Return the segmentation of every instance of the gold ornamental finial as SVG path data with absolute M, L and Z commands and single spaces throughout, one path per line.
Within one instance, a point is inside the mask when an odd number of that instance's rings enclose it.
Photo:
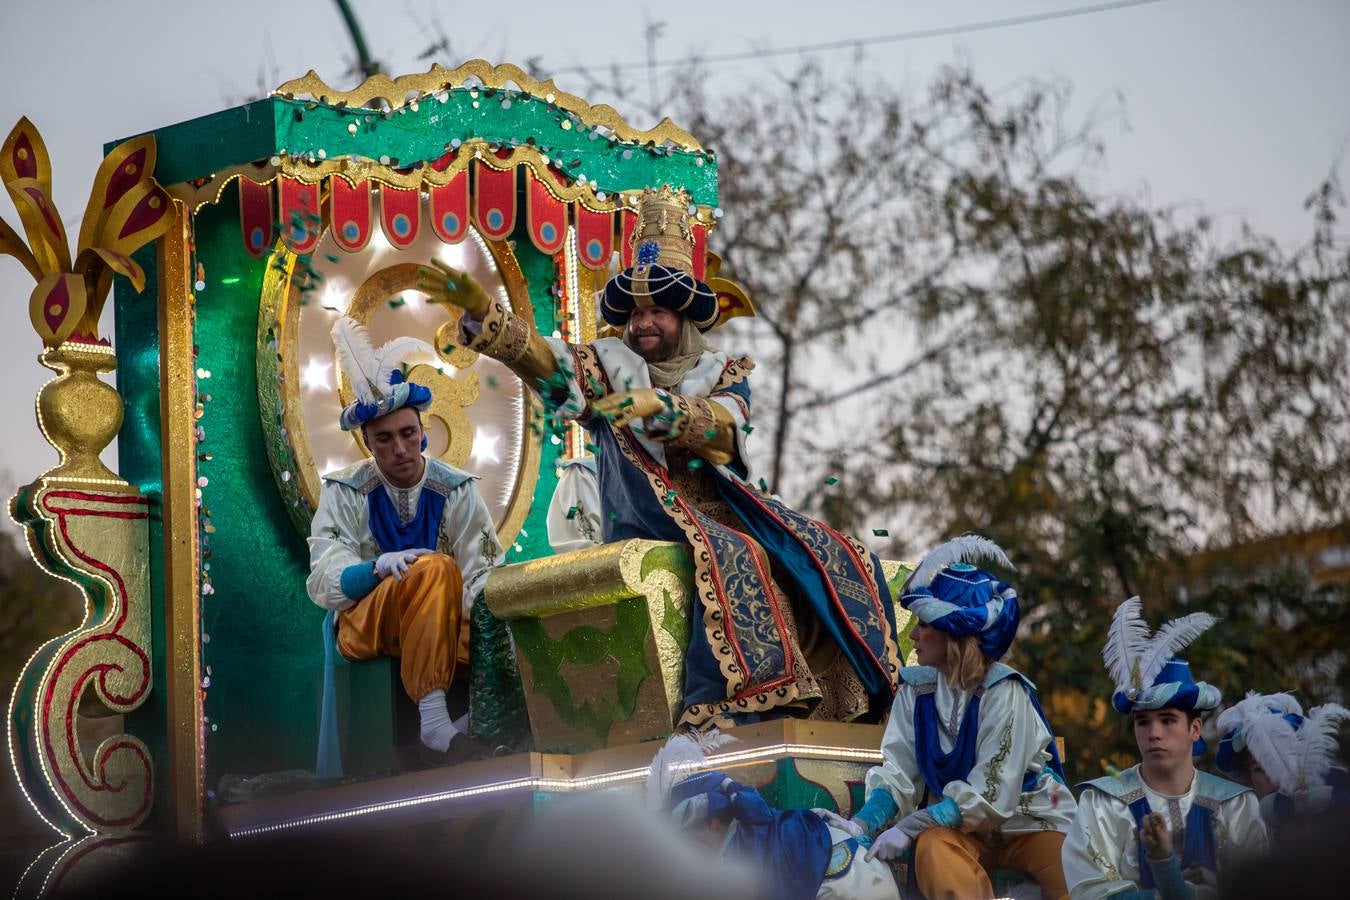
M 637 225 L 630 240 L 635 252 L 635 263 L 640 267 L 658 264 L 693 275 L 693 235 L 689 220 L 690 196 L 687 191 L 666 184 L 655 190 L 649 188 L 644 190 L 637 203 Z
M 132 258 L 133 252 L 162 235 L 176 218 L 172 200 L 153 177 L 156 154 L 153 135 L 126 140 L 108 154 L 98 168 L 73 257 L 61 217 L 52 200 L 52 169 L 49 155 L 39 132 L 27 118 L 21 118 L 0 146 L 0 181 L 13 199 L 28 241 L 0 219 L 0 255 L 14 255 L 38 283 L 30 297 L 30 318 L 47 348 L 57 348 L 69 339 L 88 344 L 98 343 L 98 321 L 115 274 L 124 275 L 138 292 L 144 288 L 146 274 Z

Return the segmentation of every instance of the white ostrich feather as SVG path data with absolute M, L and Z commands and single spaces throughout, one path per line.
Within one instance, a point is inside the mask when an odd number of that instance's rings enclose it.
M 1115 613 L 1102 654 L 1109 673 L 1119 691 L 1141 691 L 1151 686 L 1168 660 L 1210 628 L 1217 620 L 1209 613 L 1194 613 L 1166 623 L 1153 634 L 1142 617 L 1140 599 L 1136 596 L 1122 603 Z
M 990 539 L 975 534 L 967 534 L 945 542 L 927 553 L 918 567 L 906 582 L 906 587 L 928 587 L 935 576 L 947 567 L 956 563 L 963 562 L 972 564 L 991 563 L 1010 569 L 1015 569 L 1002 549 Z
M 409 354 L 420 351 L 435 352 L 426 342 L 410 337 L 395 338 L 377 349 L 373 346 L 367 328 L 349 316 L 343 316 L 336 321 L 331 332 L 338 363 L 357 397 L 362 403 L 375 404 L 388 392 L 390 375 Z
M 1242 728 L 1249 719 L 1262 715 L 1270 715 L 1270 709 L 1278 710 L 1280 715 L 1291 713 L 1302 716 L 1303 712 L 1300 704 L 1291 694 L 1283 692 L 1265 695 L 1250 690 L 1243 699 L 1221 713 L 1217 720 L 1216 726 L 1221 735 L 1238 728 Z
M 1298 766 L 1301 732 L 1280 715 L 1267 712 L 1263 715 L 1258 713 L 1245 718 L 1242 725 L 1246 748 L 1280 790 L 1291 794 L 1301 782 Z
M 371 404 L 376 402 L 376 392 L 378 365 L 374 361 L 375 352 L 366 328 L 351 317 L 343 316 L 336 321 L 331 332 L 338 363 L 358 399 L 363 403 Z
M 1139 672 L 1144 687 L 1151 685 L 1168 661 L 1216 623 L 1215 617 L 1208 613 L 1196 612 L 1168 622 L 1161 626 L 1150 640 L 1149 651 L 1140 659 Z
M 1341 724 L 1350 719 L 1350 710 L 1336 703 L 1329 703 L 1311 709 L 1297 733 L 1299 747 L 1295 767 L 1301 778 L 1295 790 L 1302 792 L 1322 785 L 1324 775 L 1335 765 L 1338 751 L 1338 737 Z
M 377 365 L 377 384 L 386 389 L 393 371 L 411 354 L 421 352 L 434 355 L 434 350 L 427 342 L 411 337 L 399 337 L 388 342 L 375 351 L 375 358 Z
M 1118 690 L 1130 689 L 1141 690 L 1148 685 L 1140 683 L 1136 663 L 1147 651 L 1151 632 L 1146 622 L 1142 618 L 1140 597 L 1134 596 L 1123 602 L 1116 610 L 1103 652 L 1103 657 L 1109 674 Z
M 682 732 L 672 735 L 663 748 L 656 753 L 650 765 L 646 794 L 648 807 L 656 811 L 663 807 L 675 785 L 695 771 L 707 767 L 707 755 L 717 748 L 736 741 L 731 735 L 722 734 L 715 728 L 705 733 Z

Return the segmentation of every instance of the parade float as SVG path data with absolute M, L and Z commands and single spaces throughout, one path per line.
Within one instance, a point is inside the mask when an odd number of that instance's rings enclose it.
M 334 91 L 312 72 L 258 101 L 106 145 L 73 257 L 51 200 L 51 170 L 38 130 L 24 119 L 5 141 L 0 169 L 28 239 L 0 230 L 0 249 L 20 259 L 38 282 L 29 309 L 53 378 L 37 395 L 37 422 L 61 463 L 19 490 L 10 503 L 38 566 L 78 586 L 88 601 L 83 625 L 42 645 L 25 666 L 9 707 L 9 758 L 25 795 L 56 841 L 25 873 L 19 895 L 52 893 L 107 854 L 158 836 L 189 842 L 234 841 L 299 830 L 441 828 L 452 842 L 515 822 L 552 796 L 637 785 L 679 716 L 693 566 L 681 546 L 637 539 L 554 555 L 544 524 L 562 466 L 592 452 L 577 426 L 547 427 L 540 406 L 506 367 L 456 344 L 456 309 L 428 302 L 417 288 L 417 269 L 432 258 L 471 275 L 544 334 L 583 343 L 597 336 L 596 290 L 632 258 L 637 195 L 666 183 L 689 192 L 695 274 L 716 289 L 723 317 L 754 314 L 750 297 L 717 273 L 718 170 L 716 154 L 667 119 L 647 131 L 511 66 L 477 62 L 394 79 L 376 75 L 349 92 Z M 408 360 L 410 377 L 433 388 L 428 453 L 477 475 L 507 557 L 473 611 L 470 672 L 462 687 L 474 734 L 506 750 L 492 760 L 407 772 L 397 752 L 410 716 L 389 659 L 325 666 L 320 610 L 306 597 L 307 540 L 322 473 L 358 461 L 368 451 L 334 423 L 352 393 L 334 362 L 329 328 L 344 313 L 365 324 L 378 343 L 406 334 L 427 340 L 436 354 Z M 709 760 L 783 807 L 822 807 L 847 813 L 860 803 L 862 774 L 879 760 L 880 725 L 783 718 L 734 729 L 735 742 Z M 81 734 L 93 717 L 120 717 L 120 733 L 93 743 Z M 114 333 L 99 335 L 99 315 L 111 289 Z M 116 436 L 117 472 L 99 459 Z M 893 589 L 906 570 L 883 564 Z M 903 653 L 906 613 L 897 609 Z

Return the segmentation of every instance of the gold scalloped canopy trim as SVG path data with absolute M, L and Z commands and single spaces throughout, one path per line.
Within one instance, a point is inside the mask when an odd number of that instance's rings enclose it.
M 337 91 L 326 84 L 314 70 L 282 84 L 272 93 L 290 99 L 305 96 L 322 103 L 338 106 L 361 107 L 376 99 L 383 99 L 395 110 L 424 95 L 446 90 L 464 88 L 469 78 L 476 78 L 487 89 L 505 89 L 512 83 L 522 91 L 579 116 L 585 125 L 607 127 L 623 141 L 658 144 L 669 142 L 687 150 L 701 151 L 702 147 L 692 135 L 666 118 L 650 129 L 641 131 L 628 124 L 614 108 L 606 104 L 592 105 L 580 97 L 558 90 L 553 80 L 537 81 L 516 65 L 504 63 L 495 66 L 483 59 L 473 59 L 452 70 L 435 63 L 427 72 L 391 78 L 383 74 L 372 75 L 351 91 Z
M 556 198 L 565 202 L 576 202 L 593 211 L 608 212 L 635 207 L 643 188 L 607 193 L 602 201 L 591 183 L 560 184 L 549 166 L 546 155 L 534 146 L 523 144 L 514 148 L 506 158 L 500 158 L 489 149 L 489 142 L 475 139 L 464 143 L 456 157 L 444 171 L 438 171 L 423 161 L 407 171 L 400 171 L 369 159 L 344 157 L 311 163 L 306 156 L 279 155 L 279 164 L 241 164 L 222 170 L 200 185 L 182 182 L 165 187 L 168 193 L 195 214 L 201 207 L 218 202 L 225 189 L 234 179 L 247 178 L 257 184 L 269 184 L 281 175 L 308 184 L 317 184 L 331 177 L 340 177 L 353 186 L 362 181 L 403 189 L 425 189 L 446 184 L 476 159 L 495 169 L 504 170 L 523 165 L 530 168 Z M 711 206 L 699 205 L 693 220 L 712 231 L 717 221 Z

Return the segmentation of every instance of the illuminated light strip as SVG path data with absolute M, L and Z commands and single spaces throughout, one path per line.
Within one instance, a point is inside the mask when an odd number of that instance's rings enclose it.
M 39 897 L 46 897 L 50 881 L 60 868 L 64 860 L 76 850 L 92 840 L 96 839 L 98 835 L 90 834 L 72 844 L 58 856 L 44 877 L 43 883 L 37 895 Z
M 239 829 L 228 833 L 229 838 L 246 837 L 403 809 L 522 789 L 562 792 L 578 792 L 593 788 L 638 783 L 648 778 L 650 766 L 646 765 L 639 768 L 576 779 L 529 777 L 360 806 L 328 813 L 310 815 L 287 821 Z M 880 763 L 882 758 L 881 750 L 865 750 L 802 744 L 781 744 L 766 747 L 709 755 L 705 765 L 689 767 L 689 773 L 784 755 Z
M 81 584 L 71 577 L 56 572 L 48 566 L 34 550 L 31 543 L 35 535 L 31 529 L 20 524 L 6 506 L 6 513 L 25 536 L 25 544 L 33 561 L 45 574 L 72 585 L 79 592 L 85 607 L 81 626 L 53 637 L 39 646 L 21 668 L 12 693 L 8 709 L 9 721 L 13 721 L 23 675 L 36 657 L 53 644 L 64 641 L 85 629 L 92 611 L 91 595 Z M 11 765 L 23 796 L 38 817 L 54 831 L 68 840 L 75 835 L 48 819 L 31 795 L 19 771 L 14 743 L 17 729 L 8 728 L 8 747 Z M 49 793 L 66 812 L 70 819 L 86 827 L 84 818 L 76 814 L 54 782 L 42 746 L 35 746 L 39 771 L 48 787 Z M 52 659 L 38 681 L 39 685 L 46 681 L 56 660 Z M 33 724 L 35 745 L 40 731 L 41 716 L 35 716 Z M 60 552 L 57 544 L 53 543 L 53 552 L 72 568 L 77 568 Z M 93 577 L 103 582 L 110 591 L 116 590 L 101 573 L 94 573 Z M 40 478 L 42 485 L 37 492 L 48 490 L 45 478 Z
M 564 266 L 566 286 L 565 291 L 568 301 L 568 331 L 572 343 L 577 344 L 581 343 L 585 333 L 581 319 L 580 287 L 578 273 L 577 234 L 574 226 L 569 226 L 565 245 Z M 574 420 L 569 423 L 569 456 L 573 459 L 580 459 L 591 454 L 586 449 L 586 441 L 581 424 Z
M 48 847 L 40 852 L 28 865 L 20 876 L 16 883 L 12 896 L 14 900 L 18 900 L 22 886 L 35 866 L 52 851 L 63 845 L 66 841 L 62 841 Z M 46 880 L 44 879 L 43 889 L 45 892 Z M 41 891 L 36 896 L 42 896 Z
M 65 341 L 57 348 L 48 348 L 52 350 L 59 349 L 91 355 L 100 355 L 110 357 L 115 357 L 115 352 L 109 345 L 74 341 Z

